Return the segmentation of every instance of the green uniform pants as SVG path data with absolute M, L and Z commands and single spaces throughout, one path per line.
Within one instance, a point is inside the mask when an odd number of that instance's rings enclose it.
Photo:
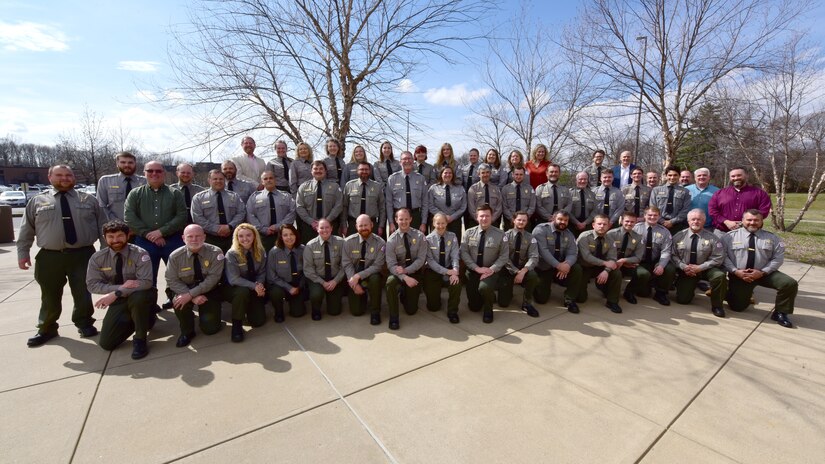
M 622 281 L 622 276 L 621 271 L 617 270 L 608 271 L 608 279 L 605 285 L 605 295 L 607 303 L 614 303 L 618 304 Z M 583 303 L 587 301 L 588 297 L 588 287 L 590 279 L 596 277 L 605 268 L 601 267 L 582 267 L 583 271 L 583 277 L 579 286 L 576 299 L 576 303 Z
M 348 288 L 348 285 L 344 282 L 339 282 L 332 291 L 327 292 L 322 285 L 314 282 L 309 282 L 309 297 L 311 304 L 312 311 L 321 312 L 325 296 L 326 298 L 326 304 L 327 314 L 335 316 L 341 314 L 342 310 L 342 301 L 345 294 L 345 287 Z
M 397 318 L 399 315 L 399 300 L 402 300 L 404 308 L 406 314 L 411 315 L 415 314 L 418 309 L 418 301 L 423 285 L 423 272 L 419 271 L 408 276 L 418 281 L 418 285 L 411 287 L 407 287 L 403 280 L 393 275 L 388 276 L 386 284 L 387 292 L 388 313 L 391 318 Z
M 221 285 L 221 292 L 223 301 L 230 302 L 232 307 L 231 320 L 243 320 L 245 315 L 250 326 L 255 327 L 260 327 L 266 322 L 265 301 L 265 297 L 258 297 L 254 289 L 241 286 Z
M 657 264 L 649 263 L 643 263 L 638 266 L 636 277 L 631 279 L 628 285 L 628 290 L 633 291 L 636 295 L 644 297 L 649 297 L 651 292 L 649 283 L 643 283 L 641 280 L 644 276 L 640 269 L 644 269 L 648 271 L 649 275 L 652 280 L 657 291 L 668 292 L 675 279 L 677 269 L 672 263 L 668 262 L 662 275 L 657 276 L 652 272 Z
M 729 274 L 729 291 L 727 295 L 727 300 L 732 311 L 743 311 L 749 306 L 751 297 L 756 286 L 761 286 L 777 290 L 775 305 L 776 312 L 788 314 L 792 314 L 794 309 L 794 303 L 798 290 L 798 281 L 779 271 L 774 271 L 758 280 L 750 283 L 741 280 L 732 273 Z
M 448 295 L 447 314 L 457 314 L 460 300 L 462 286 L 460 281 L 454 285 L 450 285 L 448 277 L 431 270 L 426 270 L 424 277 L 424 291 L 427 302 L 427 309 L 430 311 L 437 311 L 441 309 L 441 289 L 445 287 L 448 289 Z
M 224 237 L 220 237 L 216 235 L 207 234 L 205 239 L 206 243 L 219 247 L 225 254 L 232 245 L 232 236 Z
M 709 281 L 711 289 L 711 307 L 722 307 L 724 297 L 727 292 L 727 280 L 724 271 L 715 267 L 707 270 L 694 277 L 688 276 L 680 272 L 676 284 L 676 301 L 680 304 L 690 304 L 694 298 L 696 286 L 700 279 Z
M 381 308 L 381 296 L 383 285 L 382 277 L 380 273 L 375 273 L 366 278 L 359 281 L 360 286 L 367 292 L 362 295 L 356 295 L 350 287 L 348 290 L 348 301 L 350 312 L 353 316 L 360 316 L 364 314 L 365 308 L 369 309 L 370 314 L 380 314 Z
M 273 284 L 268 289 L 268 294 L 276 315 L 284 313 L 284 300 L 286 300 L 289 306 L 289 313 L 290 317 L 303 317 L 306 313 L 306 309 L 305 302 L 308 298 L 308 290 L 305 288 L 301 288 L 301 292 L 297 295 L 293 296 L 287 291 L 281 287 Z
M 571 266 L 570 271 L 565 279 L 560 279 L 556 277 L 557 272 L 556 269 L 542 270 L 537 271 L 539 281 L 534 294 L 536 303 L 544 304 L 549 301 L 551 294 L 551 284 L 555 282 L 565 287 L 564 298 L 564 304 L 575 301 L 581 281 L 583 277 L 583 269 L 580 264 L 576 263 Z
M 261 240 L 262 245 L 267 253 L 275 246 L 276 241 L 278 234 L 268 235 L 264 234 L 260 234 Z
M 77 328 L 90 327 L 96 321 L 92 316 L 94 311 L 91 296 L 86 287 L 86 271 L 89 259 L 94 253 L 94 248 L 90 246 L 62 252 L 42 249 L 35 256 L 34 276 L 41 289 L 41 304 L 37 326 L 40 333 L 55 333 L 58 327 L 58 320 L 62 312 L 62 306 L 61 301 L 65 284 L 68 281 L 74 304 L 72 315 L 72 321 Z
M 471 311 L 476 312 L 483 310 L 484 313 L 492 313 L 493 305 L 496 296 L 495 292 L 499 289 L 499 284 L 501 280 L 500 274 L 507 271 L 505 270 L 494 273 L 485 279 L 480 279 L 480 275 L 474 271 L 468 269 L 465 273 L 466 282 L 465 287 L 468 303 L 468 307 Z
M 207 301 L 202 305 L 198 306 L 199 324 L 201 331 L 208 336 L 217 333 L 220 329 L 222 325 L 221 314 L 221 308 L 222 298 L 220 285 L 205 294 Z M 175 308 L 174 312 L 179 321 L 180 329 L 182 334 L 188 334 L 194 332 L 194 305 L 191 301 L 179 309 Z M 169 298 L 173 299 L 174 293 Z M 167 294 L 172 293 L 167 290 Z
M 104 350 L 111 351 L 125 341 L 134 333 L 134 339 L 145 339 L 155 316 L 152 306 L 156 300 L 156 288 L 136 291 L 125 297 L 117 298 L 108 308 L 103 320 L 99 340 L 99 344 Z
M 515 279 L 515 275 L 510 273 L 509 271 L 501 272 L 498 294 L 498 304 L 502 307 L 508 307 L 513 298 L 513 288 Z M 535 270 L 529 270 L 525 275 L 520 286 L 524 289 L 522 301 L 521 307 L 525 304 L 532 304 L 535 291 L 539 283 L 539 277 Z
M 650 271 L 646 268 L 640 265 L 635 268 L 630 268 L 624 267 L 620 268 L 623 277 L 630 277 L 630 281 L 627 286 L 625 292 L 635 293 L 634 286 L 641 288 L 649 288 L 649 286 L 651 275 Z

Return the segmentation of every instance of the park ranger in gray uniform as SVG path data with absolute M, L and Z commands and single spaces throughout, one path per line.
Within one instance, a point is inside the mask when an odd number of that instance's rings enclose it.
M 403 207 L 409 210 L 412 218 L 411 227 L 418 229 L 422 232 L 426 230 L 427 218 L 421 215 L 427 209 L 426 204 L 427 182 L 424 176 L 414 171 L 412 153 L 405 151 L 400 154 L 401 170 L 389 176 L 386 187 L 386 201 L 385 199 L 387 217 L 393 219 L 396 211 Z M 389 228 L 391 234 L 396 227 L 391 221 Z
M 265 170 L 261 175 L 261 181 L 264 187 L 263 189 L 254 193 L 247 202 L 246 209 L 246 220 L 257 229 L 261 237 L 262 244 L 267 252 L 273 247 L 281 226 L 285 224 L 293 224 L 296 218 L 296 209 L 295 202 L 289 194 L 276 188 L 275 174 L 271 171 Z
M 622 280 L 622 275 L 616 262 L 616 249 L 606 235 L 609 228 L 609 219 L 604 214 L 596 214 L 593 223 L 593 230 L 582 233 L 578 238 L 579 260 L 583 269 L 583 277 L 578 289 L 576 301 L 580 303 L 586 302 L 588 295 L 587 289 L 590 278 L 596 277 L 596 286 L 605 294 L 606 300 L 605 306 L 612 312 L 621 314 L 622 310 L 618 303 Z
M 312 171 L 312 163 L 313 163 L 311 147 L 305 143 L 301 142 L 296 147 L 296 158 L 290 166 L 289 178 L 290 191 L 295 198 L 300 186 L 305 182 L 313 178 Z M 308 153 L 308 158 L 302 158 L 297 154 L 301 151 L 304 151 Z M 323 175 L 326 176 L 326 171 Z
M 611 170 L 602 171 L 601 185 L 595 191 L 596 212 L 608 216 L 611 228 L 617 226 L 621 215 L 625 207 L 625 201 L 624 196 L 620 190 L 612 185 L 613 179 L 613 174 Z
M 726 253 L 724 268 L 729 274 L 729 290 L 727 298 L 731 311 L 744 311 L 748 306 L 754 289 L 757 285 L 777 289 L 775 308 L 771 314 L 771 319 L 786 328 L 791 328 L 792 324 L 788 315 L 793 313 L 795 299 L 798 292 L 798 284 L 796 280 L 778 270 L 784 261 L 784 244 L 779 237 L 762 229 L 763 217 L 757 209 L 749 209 L 743 214 L 742 227 L 727 233 L 722 239 Z
M 570 215 L 564 211 L 557 211 L 550 222 L 538 224 L 533 231 L 533 237 L 536 241 L 540 259 L 536 269 L 539 277 L 539 284 L 536 289 L 535 298 L 537 303 L 544 304 L 549 301 L 551 294 L 551 286 L 554 281 L 565 287 L 563 302 L 570 313 L 579 313 L 579 308 L 576 302 L 579 286 L 583 277 L 583 269 L 578 262 L 578 248 L 575 237 L 569 229 L 569 221 Z
M 193 183 L 194 170 L 191 164 L 187 163 L 180 163 L 176 168 L 176 175 L 179 182 L 169 185 L 169 188 L 180 191 L 183 195 L 187 211 L 187 225 L 193 223 L 191 212 L 191 202 L 194 195 L 205 190 L 206 190 L 203 186 Z
M 651 188 L 644 184 L 644 169 L 637 167 L 632 170 L 631 175 L 632 182 L 621 189 L 625 199 L 625 211 L 632 212 L 640 223 L 643 218 L 644 209 L 649 205 L 650 201 Z
M 207 242 L 218 247 L 225 252 L 230 248 L 232 240 L 232 230 L 244 221 L 245 215 L 245 208 L 240 197 L 237 193 L 225 190 L 225 179 L 224 174 L 216 169 L 209 171 L 210 189 L 199 193 L 193 197 L 191 210 L 194 222 L 202 227 L 207 235 Z
M 482 319 L 484 323 L 491 323 L 493 319 L 493 305 L 501 278 L 499 273 L 504 269 L 509 258 L 509 242 L 504 232 L 492 225 L 493 213 L 489 205 L 478 206 L 476 213 L 476 220 L 479 225 L 467 230 L 462 239 L 460 251 L 461 258 L 466 267 L 465 277 L 466 281 L 465 286 L 469 309 L 474 312 L 482 311 Z
M 276 156 L 268 162 L 265 170 L 273 172 L 275 179 L 276 188 L 281 191 L 290 193 L 290 167 L 293 161 L 292 159 L 287 156 L 287 146 L 285 142 L 280 140 L 275 143 Z
M 349 286 L 348 299 L 351 315 L 360 316 L 364 314 L 365 307 L 369 307 L 371 325 L 377 325 L 381 323 L 380 313 L 382 288 L 384 284 L 381 272 L 385 264 L 385 250 L 386 242 L 377 235 L 372 233 L 373 223 L 371 217 L 365 214 L 358 216 L 355 220 L 358 232 L 347 237 L 344 241 L 342 257 L 342 264 Z
M 438 182 L 430 186 L 428 190 L 426 204 L 427 211 L 425 212 L 429 222 L 435 214 L 442 213 L 448 218 L 448 224 L 447 229 L 455 234 L 459 242 L 462 232 L 462 219 L 467 207 L 467 200 L 466 193 L 462 186 L 458 184 L 455 178 L 454 170 L 448 166 L 444 166 L 439 172 L 440 177 Z
M 644 251 L 644 244 L 640 235 L 633 230 L 637 222 L 636 215 L 632 212 L 625 211 L 620 218 L 620 227 L 612 229 L 605 235 L 612 242 L 617 251 L 617 258 L 616 262 L 623 276 L 629 276 L 638 286 L 647 287 L 651 276 L 647 268 L 640 266 Z M 632 287 L 629 283 L 623 294 L 625 300 L 632 304 L 638 303 Z
M 367 215 L 377 227 L 377 235 L 383 235 L 386 222 L 385 195 L 382 186 L 379 182 L 370 179 L 371 167 L 368 162 L 364 161 L 358 164 L 357 172 L 358 178 L 348 181 L 344 187 L 342 199 L 341 231 L 345 237 L 357 233 L 356 218 L 363 214 Z
M 691 197 L 690 193 L 686 188 L 679 185 L 680 169 L 675 166 L 668 166 L 665 170 L 667 184 L 652 188 L 650 199 L 650 205 L 659 207 L 660 213 L 659 223 L 669 230 L 673 234 L 686 228 L 687 214 L 691 207 Z
M 492 212 L 492 224 L 498 224 L 503 213 L 503 199 L 499 187 L 491 182 L 491 169 L 489 165 L 485 164 L 481 164 L 478 169 L 479 175 L 481 180 L 471 186 L 467 193 L 467 197 L 468 213 L 477 211 L 478 207 L 484 204 L 488 204 L 491 208 Z M 476 220 L 465 221 L 465 229 L 468 229 L 467 225 L 473 226 L 477 225 Z
M 434 166 L 426 162 L 427 156 L 427 151 L 426 147 L 422 145 L 418 145 L 414 151 L 414 156 L 415 162 L 414 167 L 414 171 L 424 176 L 428 187 L 438 181 L 438 173 L 435 169 Z
M 472 148 L 469 152 L 469 160 L 468 164 L 461 165 L 457 169 L 456 177 L 460 180 L 466 191 L 474 184 L 480 181 L 480 176 L 478 172 L 478 169 L 481 163 L 479 159 L 480 154 L 477 148 Z M 474 210 L 468 213 L 471 216 L 476 215 Z
M 37 327 L 39 332 L 26 343 L 31 347 L 42 345 L 58 335 L 58 320 L 62 311 L 61 299 L 67 279 L 71 290 L 74 305 L 72 320 L 82 337 L 91 337 L 99 333 L 94 326 L 92 301 L 85 282 L 88 261 L 95 251 L 93 245 L 99 239 L 102 245 L 101 229 L 106 220 L 106 216 L 93 196 L 74 190 L 75 178 L 70 167 L 63 165 L 50 167 L 48 176 L 52 188 L 33 197 L 26 206 L 17 241 L 18 263 L 20 269 L 26 270 L 31 267 L 30 249 L 36 237 L 40 250 L 36 256 L 34 277 L 41 289 L 41 304 Z
M 535 290 L 540 280 L 535 270 L 539 262 L 539 254 L 536 240 L 526 229 L 530 219 L 526 212 L 520 211 L 515 214 L 514 221 L 514 228 L 504 232 L 509 245 L 509 258 L 505 266 L 505 270 L 501 272 L 501 279 L 498 294 L 498 304 L 503 307 L 508 307 L 513 297 L 513 285 L 520 285 L 524 288 L 521 307 L 530 317 L 539 317 L 539 313 L 532 304 Z
M 634 231 L 640 235 L 644 249 L 642 261 L 640 266 L 648 270 L 655 284 L 654 300 L 665 306 L 671 305 L 667 294 L 675 278 L 676 268 L 671 262 L 672 237 L 669 231 L 658 223 L 659 217 L 659 211 L 657 207 L 651 205 L 645 211 L 645 221 L 639 223 L 634 226 Z M 643 276 L 637 273 L 636 278 L 631 279 L 628 288 L 637 295 L 646 297 L 650 295 L 650 286 L 642 281 Z
M 423 283 L 423 269 L 427 258 L 428 246 L 424 235 L 420 230 L 412 228 L 412 217 L 405 207 L 396 212 L 395 219 L 398 225 L 398 229 L 390 235 L 387 241 L 386 262 L 390 275 L 387 280 L 387 296 L 389 315 L 389 326 L 390 330 L 396 330 L 400 327 L 399 316 L 399 296 L 403 301 L 405 312 L 409 315 L 416 314 L 418 307 L 418 301 Z
M 132 189 L 146 184 L 146 178 L 135 174 L 136 170 L 136 158 L 132 153 L 126 152 L 119 152 L 115 157 L 116 162 L 119 173 L 102 176 L 98 182 L 96 194 L 100 206 L 104 210 L 108 220 L 124 220 L 124 204 L 127 196 Z
M 304 248 L 304 274 L 309 283 L 309 289 L 312 320 L 317 321 L 322 318 L 322 303 L 326 297 L 326 307 L 328 315 L 339 315 L 341 311 L 341 305 L 344 294 L 345 285 L 343 283 L 345 276 L 341 258 L 343 251 L 344 238 L 332 235 L 333 228 L 331 222 L 323 218 L 318 221 L 318 236 L 309 241 Z M 323 180 L 328 182 L 338 188 L 334 180 Z M 323 164 L 319 160 L 315 162 Z
M 523 167 L 516 167 L 510 172 L 513 178 L 512 182 L 504 186 L 501 190 L 503 202 L 504 230 L 512 228 L 513 215 L 518 211 L 525 211 L 532 218 L 536 209 L 536 195 L 529 181 L 525 181 L 525 171 Z M 528 225 L 528 230 L 532 230 L 532 226 Z
M 335 181 L 326 179 L 326 165 L 321 161 L 312 161 L 312 179 L 301 184 L 296 193 L 296 211 L 299 218 L 298 227 L 300 233 L 301 243 L 307 244 L 316 235 L 316 231 L 320 219 L 327 219 L 333 227 L 334 232 L 338 231 L 338 221 L 343 210 L 343 195 L 339 186 Z
M 243 204 L 245 204 L 248 199 L 256 190 L 256 186 L 250 183 L 236 177 L 237 172 L 237 168 L 233 161 L 227 160 L 222 163 L 222 168 L 221 169 L 225 177 L 226 184 L 225 185 L 226 190 L 237 193 L 240 197 Z
M 460 260 L 459 256 L 460 244 L 455 234 L 447 230 L 447 216 L 442 213 L 436 213 L 433 218 L 433 232 L 426 237 L 428 247 L 427 260 L 428 269 L 424 277 L 424 290 L 427 301 L 427 307 L 429 311 L 437 311 L 441 309 L 441 290 L 445 285 L 448 289 L 448 298 L 447 313 L 449 321 L 454 324 L 459 322 L 458 309 L 461 294 L 460 269 Z
M 571 195 L 571 206 L 569 228 L 575 237 L 591 226 L 593 218 L 597 213 L 595 195 L 589 186 L 588 175 L 586 172 L 581 172 L 576 175 L 576 186 L 570 189 Z
M 690 304 L 693 300 L 696 287 L 700 279 L 709 281 L 711 288 L 711 312 L 718 317 L 724 317 L 723 300 L 727 292 L 727 283 L 724 271 L 720 268 L 724 261 L 725 252 L 721 240 L 712 233 L 704 228 L 706 217 L 703 209 L 692 209 L 688 214 L 688 229 L 679 232 L 672 238 L 672 251 L 671 258 L 672 262 L 679 270 L 679 276 L 676 283 L 677 299 L 678 304 Z
M 536 188 L 536 223 L 551 222 L 553 216 L 556 211 L 561 210 L 571 213 L 572 199 L 570 189 L 557 184 L 561 174 L 560 166 L 557 164 L 550 164 L 547 169 L 547 181 Z
M 170 256 L 165 274 L 167 285 L 166 293 L 173 302 L 175 314 L 179 321 L 181 333 L 176 343 L 177 348 L 187 346 L 195 336 L 193 306 L 198 305 L 199 324 L 201 331 L 208 336 L 217 333 L 222 326 L 221 315 L 221 303 L 222 299 L 219 284 L 223 274 L 225 257 L 221 249 L 205 242 L 206 235 L 201 226 L 193 224 L 185 228 L 183 234 L 184 246 L 175 250 Z
M 601 174 L 606 171 L 612 172 L 611 168 L 603 165 L 603 163 L 606 153 L 602 150 L 596 150 L 592 156 L 593 163 L 584 170 L 588 175 L 589 187 L 594 191 L 602 185 L 601 180 Z

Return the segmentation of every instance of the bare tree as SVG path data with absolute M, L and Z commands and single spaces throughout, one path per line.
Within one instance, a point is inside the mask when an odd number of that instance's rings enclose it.
M 488 10 L 490 3 L 479 0 L 434 0 L 423 2 L 412 0 L 307 0 L 285 1 L 259 0 L 207 0 L 191 15 L 191 28 L 175 32 L 176 43 L 171 58 L 178 85 L 166 93 L 168 101 L 204 108 L 212 125 L 206 132 L 212 135 L 200 141 L 205 144 L 215 138 L 222 140 L 259 128 L 277 129 L 293 142 L 332 137 L 344 142 L 351 136 L 368 140 L 394 133 L 404 108 L 394 97 L 397 87 L 425 57 L 436 56 L 450 62 L 456 45 L 474 38 L 456 34 L 457 26 L 475 22 Z
M 107 136 L 108 131 L 104 124 L 102 116 L 85 105 L 79 121 L 79 131 L 60 136 L 59 151 L 64 159 L 74 167 L 76 171 L 82 172 L 86 180 L 96 183 L 101 176 L 109 172 L 113 172 L 115 167 L 113 156 L 115 152 Z
M 775 41 L 810 4 L 807 0 L 790 2 L 782 0 L 642 0 L 590 0 L 583 9 L 577 26 L 569 31 L 567 43 L 577 46 L 593 70 L 604 69 L 603 85 L 611 90 L 616 100 L 623 101 L 629 108 L 638 105 L 637 97 L 641 95 L 645 113 L 654 121 L 663 138 L 666 164 L 673 162 L 686 131 L 686 123 L 693 108 L 702 103 L 704 97 L 720 80 L 736 71 L 759 68 L 771 58 Z

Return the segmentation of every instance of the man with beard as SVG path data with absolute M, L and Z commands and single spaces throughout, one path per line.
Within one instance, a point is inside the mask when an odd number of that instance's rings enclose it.
M 724 317 L 723 299 L 727 291 L 727 284 L 724 273 L 720 268 L 724 260 L 725 251 L 719 238 L 704 228 L 706 218 L 704 212 L 700 209 L 693 209 L 687 214 L 689 228 L 678 233 L 673 238 L 671 261 L 679 270 L 679 276 L 676 283 L 677 294 L 676 299 L 679 304 L 690 304 L 694 297 L 695 290 L 699 281 L 703 279 L 710 282 L 711 294 L 711 312 L 718 317 Z
M 240 224 L 244 222 L 245 214 L 245 207 L 240 198 L 235 192 L 225 191 L 225 177 L 221 171 L 214 169 L 209 172 L 209 179 L 210 189 L 198 194 L 193 198 L 192 209 L 193 221 L 204 229 L 207 235 L 207 243 L 218 246 L 225 254 L 231 246 L 233 230 Z
M 321 219 L 326 219 L 332 225 L 334 231 L 338 231 L 338 222 L 343 209 L 343 195 L 337 182 L 326 178 L 326 166 L 324 162 L 316 160 L 311 163 L 311 171 L 313 178 L 303 183 L 298 187 L 296 195 L 296 212 L 300 220 L 297 222 L 302 244 L 306 244 L 317 235 L 317 230 Z
M 616 249 L 605 235 L 609 229 L 609 219 L 604 214 L 597 214 L 593 222 L 593 229 L 580 235 L 577 241 L 580 259 L 583 270 L 583 276 L 577 290 L 576 302 L 583 303 L 587 301 L 588 295 L 587 289 L 590 278 L 595 277 L 597 287 L 606 297 L 606 306 L 612 313 L 621 313 L 622 309 L 618 303 L 619 295 L 623 278 L 616 262 Z
M 39 332 L 26 343 L 30 347 L 39 346 L 58 336 L 58 320 L 62 311 L 61 301 L 64 287 L 67 281 L 71 290 L 74 305 L 72 320 L 83 338 L 95 336 L 98 332 L 94 325 L 92 300 L 85 283 L 88 261 L 94 253 L 93 243 L 99 239 L 102 245 L 101 229 L 107 217 L 93 196 L 75 190 L 75 177 L 70 167 L 63 165 L 50 167 L 48 177 L 53 189 L 42 192 L 31 199 L 26 206 L 17 242 L 18 264 L 20 269 L 26 270 L 31 267 L 30 249 L 36 237 L 40 250 L 36 256 L 34 274 L 41 291 L 41 304 L 37 327 Z
M 659 209 L 651 204 L 645 211 L 645 221 L 634 225 L 634 230 L 641 238 L 644 248 L 641 266 L 650 273 L 655 285 L 655 291 L 653 299 L 665 306 L 671 305 L 667 294 L 675 278 L 676 268 L 670 261 L 672 242 L 672 237 L 669 231 L 659 223 L 660 216 Z M 626 294 L 631 292 L 636 295 L 646 297 L 650 295 L 650 287 L 643 282 L 644 276 L 637 271 L 637 276 L 630 281 Z
M 249 183 L 255 186 L 259 186 L 260 175 L 265 169 L 266 163 L 262 158 L 258 157 L 254 154 L 256 147 L 256 143 L 252 137 L 246 136 L 242 138 L 241 145 L 244 154 L 234 157 L 232 160 L 237 170 L 237 178 L 241 180 Z
M 275 176 L 276 189 L 289 193 L 290 193 L 290 167 L 293 161 L 292 159 L 287 156 L 287 144 L 283 140 L 279 140 L 275 144 L 276 157 L 269 161 L 265 170 L 273 172 Z
M 729 173 L 730 185 L 714 193 L 709 202 L 708 209 L 718 236 L 722 236 L 726 232 L 737 230 L 743 226 L 743 213 L 750 209 L 757 209 L 763 218 L 769 214 L 772 206 L 770 197 L 763 189 L 748 184 L 748 175 L 746 169 L 742 167 L 734 167 Z
M 587 172 L 579 172 L 575 177 L 576 186 L 570 189 L 571 195 L 570 229 L 576 237 L 590 226 L 594 217 L 597 213 L 595 195 L 590 187 Z
M 479 225 L 466 230 L 461 243 L 460 252 L 461 258 L 467 268 L 465 274 L 466 282 L 465 286 L 467 297 L 467 305 L 470 311 L 477 312 L 482 311 L 482 322 L 487 323 L 493 323 L 493 304 L 495 300 L 495 292 L 499 289 L 500 273 L 505 267 L 509 257 L 509 242 L 504 232 L 492 225 L 493 213 L 489 205 L 483 204 L 476 209 L 476 220 Z
M 513 217 L 516 211 L 525 211 L 531 219 L 535 213 L 536 203 L 536 195 L 529 181 L 524 179 L 527 178 L 524 167 L 518 166 L 512 169 L 511 174 L 513 181 L 502 188 L 504 227 L 505 231 L 513 227 Z
M 513 297 L 513 286 L 518 285 L 524 288 L 521 309 L 531 317 L 539 317 L 539 313 L 532 304 L 536 288 L 539 283 L 539 278 L 535 270 L 539 262 L 539 254 L 536 240 L 526 228 L 530 218 L 525 211 L 519 211 L 514 216 L 514 228 L 504 233 L 510 245 L 509 250 L 509 259 L 505 266 L 505 271 L 502 271 L 498 295 L 498 302 L 501 307 L 508 307 Z
M 86 284 L 90 292 L 103 296 L 95 302 L 95 307 L 99 309 L 108 308 L 100 332 L 99 345 L 105 350 L 112 351 L 134 333 L 132 359 L 140 359 L 148 355 L 147 334 L 154 324 L 156 316 L 152 310 L 152 305 L 156 298 L 153 293 L 151 261 L 147 252 L 139 247 L 128 243 L 129 230 L 128 225 L 118 219 L 104 224 L 103 234 L 108 247 L 93 254 L 88 263 L 86 279 Z
M 770 318 L 785 328 L 791 328 L 792 324 L 788 316 L 793 313 L 795 300 L 798 290 L 798 281 L 777 270 L 784 262 L 784 244 L 779 237 L 762 229 L 763 225 L 763 215 L 758 209 L 749 209 L 743 214 L 742 221 L 743 225 L 725 235 L 722 239 L 726 252 L 724 267 L 729 274 L 729 290 L 727 294 L 727 301 L 732 311 L 744 311 L 748 306 L 754 289 L 757 285 L 777 290 L 775 307 Z
M 230 160 L 225 160 L 221 166 L 221 170 L 225 178 L 225 187 L 227 191 L 234 192 L 240 196 L 242 203 L 246 204 L 250 196 L 256 191 L 257 181 L 254 185 L 251 183 L 241 179 L 236 178 L 237 170 L 235 163 Z
M 187 225 L 192 223 L 191 210 L 191 201 L 195 194 L 205 190 L 205 187 L 193 183 L 194 171 L 192 165 L 188 163 L 181 163 L 176 168 L 176 175 L 178 179 L 178 182 L 169 186 L 171 189 L 178 190 L 183 194 L 187 209 Z
M 536 210 L 535 217 L 536 223 L 550 222 L 556 211 L 562 210 L 569 213 L 571 210 L 571 197 L 570 188 L 560 186 L 558 183 L 561 173 L 559 165 L 554 163 L 549 165 L 547 169 L 547 182 L 539 186 L 536 190 Z
M 104 211 L 106 215 L 107 220 L 124 219 L 124 205 L 127 197 L 132 189 L 146 184 L 146 178 L 135 174 L 136 170 L 136 158 L 132 153 L 126 152 L 120 152 L 115 157 L 116 162 L 119 173 L 102 176 L 98 182 L 96 193 L 99 204 Z
M 378 236 L 372 233 L 373 223 L 369 215 L 361 214 L 355 220 L 357 233 L 350 235 L 344 240 L 343 251 L 341 260 L 350 290 L 347 295 L 351 314 L 355 316 L 361 316 L 368 305 L 370 314 L 370 325 L 378 325 L 381 321 L 380 315 L 383 280 L 381 272 L 385 264 L 385 241 Z M 368 167 L 369 163 L 362 163 Z
M 342 199 L 341 229 L 342 235 L 349 236 L 357 232 L 356 218 L 362 215 L 367 215 L 374 224 L 378 224 L 377 233 L 379 237 L 383 235 L 386 222 L 385 196 L 380 183 L 370 179 L 371 165 L 363 160 L 357 167 L 358 178 L 348 181 L 344 187 Z
M 285 224 L 293 224 L 296 218 L 296 210 L 295 203 L 289 193 L 277 190 L 275 174 L 271 171 L 264 171 L 261 175 L 261 182 L 264 188 L 251 196 L 246 205 L 246 220 L 257 229 L 260 235 L 262 244 L 267 253 L 274 245 L 281 227 Z
M 609 231 L 606 236 L 617 250 L 617 265 L 623 276 L 631 276 L 631 281 L 642 287 L 648 287 L 651 273 L 645 268 L 639 266 L 644 250 L 641 236 L 633 230 L 638 221 L 634 213 L 626 211 L 621 216 L 620 227 Z M 638 303 L 632 287 L 629 283 L 623 294 L 625 300 L 632 304 Z
M 536 303 L 545 304 L 550 300 L 552 283 L 555 282 L 565 287 L 565 291 L 563 299 L 564 305 L 570 313 L 579 313 L 579 308 L 575 300 L 578 294 L 578 289 L 582 279 L 583 271 L 581 265 L 577 263 L 578 257 L 578 249 L 575 236 L 568 228 L 570 215 L 564 211 L 559 211 L 554 214 L 551 222 L 539 224 L 533 229 L 533 237 L 537 242 L 540 259 L 536 269 L 540 280 L 535 292 Z M 584 188 L 589 191 L 589 187 Z

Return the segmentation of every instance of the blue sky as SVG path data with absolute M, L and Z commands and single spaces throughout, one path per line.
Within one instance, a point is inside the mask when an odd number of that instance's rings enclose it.
M 68 2 L 51 0 L 28 2 L 0 0 L 0 137 L 11 136 L 20 141 L 54 145 L 62 135 L 79 129 L 78 119 L 85 106 L 102 116 L 109 127 L 121 127 L 131 135 L 141 149 L 151 151 L 175 150 L 186 144 L 186 132 L 194 122 L 184 109 L 165 110 L 143 103 L 141 93 L 147 89 L 149 81 L 164 82 L 169 71 L 167 49 L 172 43 L 168 29 L 175 24 L 185 22 L 189 2 L 181 0 L 101 1 Z M 433 63 L 430 70 L 411 76 L 411 84 L 417 90 L 406 97 L 415 106 L 424 110 L 419 115 L 431 129 L 425 134 L 411 134 L 411 144 L 424 143 L 433 150 L 444 141 L 453 141 L 457 151 L 466 150 L 473 141 L 466 139 L 465 118 L 470 114 L 457 97 L 477 95 L 484 92 L 484 86 L 474 64 L 483 62 L 485 50 L 479 46 L 468 62 L 447 68 L 439 63 Z M 536 15 L 549 29 L 573 17 L 578 3 L 567 1 L 537 2 L 534 10 Z M 178 154 L 184 158 L 197 160 L 203 157 L 203 150 L 187 150 Z M 502 18 L 518 8 L 518 2 L 502 2 Z M 238 149 L 239 141 L 226 147 L 217 157 L 229 156 Z M 268 153 L 261 140 L 278 136 L 255 134 L 265 157 Z

